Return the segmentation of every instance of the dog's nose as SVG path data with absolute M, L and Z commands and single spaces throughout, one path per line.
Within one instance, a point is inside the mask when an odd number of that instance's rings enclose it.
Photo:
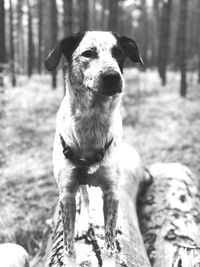
M 102 78 L 105 83 L 114 84 L 119 83 L 121 78 L 118 72 L 116 71 L 108 71 L 102 74 Z
M 115 95 L 117 93 L 121 93 L 122 91 L 122 82 L 120 74 L 116 71 L 112 70 L 110 70 L 103 73 L 102 74 L 102 81 L 101 85 L 99 89 L 99 92 L 104 95 L 109 96 Z

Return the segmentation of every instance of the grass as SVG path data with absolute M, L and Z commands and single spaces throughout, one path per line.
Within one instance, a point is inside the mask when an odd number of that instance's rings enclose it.
M 55 116 L 62 98 L 63 90 L 61 81 L 58 90 L 53 91 L 50 86 L 50 76 L 34 76 L 30 79 L 20 76 L 18 87 L 12 88 L 7 80 L 5 91 L 3 96 L 4 102 L 0 109 L 1 114 L 0 125 L 0 178 L 0 243 L 10 241 L 20 244 L 29 251 L 31 257 L 35 254 L 40 246 L 47 219 L 51 217 L 57 198 L 57 191 L 53 176 L 51 156 L 55 127 Z M 190 75 L 187 99 L 182 99 L 179 95 L 179 76 L 175 73 L 168 73 L 168 84 L 165 88 L 161 86 L 156 71 L 149 71 L 141 73 L 135 69 L 125 70 L 126 88 L 123 100 L 122 112 L 124 125 L 124 139 L 135 147 L 140 153 L 144 162 L 147 166 L 159 161 L 166 162 L 178 161 L 187 165 L 196 175 L 200 175 L 200 166 L 199 162 L 200 154 L 200 91 L 199 85 L 195 84 L 195 74 Z

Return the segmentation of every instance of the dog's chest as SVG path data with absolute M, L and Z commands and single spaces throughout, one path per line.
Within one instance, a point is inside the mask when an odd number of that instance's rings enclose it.
M 83 150 L 96 149 L 102 147 L 103 145 L 106 141 L 107 140 L 110 128 L 111 120 L 109 116 L 109 115 L 97 110 L 91 110 L 89 111 L 84 113 L 83 115 L 80 111 L 80 113 L 74 117 L 74 129 L 78 138 L 78 140 L 79 144 L 82 149 Z

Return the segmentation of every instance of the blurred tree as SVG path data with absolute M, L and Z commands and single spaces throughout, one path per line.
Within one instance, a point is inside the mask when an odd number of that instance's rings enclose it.
M 162 12 L 160 24 L 159 34 L 158 63 L 158 68 L 161 80 L 162 80 L 162 84 L 165 85 L 166 83 L 166 72 L 168 59 L 169 49 L 170 29 L 170 22 L 171 12 L 172 0 L 167 0 L 162 2 Z
M 50 5 L 50 1 L 47 1 L 43 2 L 44 11 L 43 16 L 43 20 L 44 28 L 45 30 L 43 31 L 44 39 L 44 50 L 45 58 L 48 55 L 51 49 L 51 18 Z
M 151 60 L 151 64 L 155 66 L 156 65 L 158 64 L 158 54 L 159 36 L 158 34 L 159 30 L 159 0 L 154 0 L 153 2 L 152 19 L 152 51 Z
M 11 76 L 12 86 L 14 87 L 16 86 L 16 82 L 15 65 L 15 57 L 14 42 L 13 25 L 13 15 L 12 0 L 10 0 L 9 2 L 10 8 L 9 13 L 10 33 L 10 62 Z
M 17 5 L 17 56 L 18 70 L 19 73 L 23 73 L 25 69 L 25 52 L 24 35 L 23 17 L 23 0 L 18 0 Z
M 91 30 L 95 30 L 96 28 L 96 14 L 97 16 L 96 11 L 96 0 L 89 0 L 89 9 L 88 16 L 89 14 L 88 20 L 89 22 L 88 27 L 89 25 L 88 29 Z
M 38 0 L 37 7 L 38 5 L 38 73 L 41 74 L 42 68 L 42 53 L 43 37 L 43 2 L 42 0 Z
M 63 0 L 64 20 L 63 18 L 64 32 L 66 36 L 69 36 L 73 31 L 72 29 L 73 25 L 73 18 L 72 20 L 73 14 L 73 5 L 72 0 Z
M 57 15 L 57 7 L 56 0 L 51 0 L 50 3 L 51 22 L 51 49 L 52 49 L 56 46 L 57 42 L 57 38 L 58 38 L 57 34 L 58 30 Z M 52 87 L 54 90 L 57 86 L 57 70 L 56 70 L 52 72 Z
M 142 57 L 145 63 L 145 67 L 146 66 L 148 65 L 147 58 L 148 48 L 149 40 L 148 36 L 149 38 L 148 31 L 149 33 L 148 20 L 148 14 L 147 9 L 146 0 L 141 0 L 141 16 L 140 20 L 141 28 L 141 37 L 142 43 L 141 41 L 142 46 L 141 51 L 142 49 Z
M 107 30 L 108 26 L 108 0 L 100 0 L 102 1 L 101 3 L 102 9 L 101 20 L 101 24 L 102 30 Z
M 80 18 L 79 23 L 79 30 L 82 31 L 88 30 L 89 18 L 89 3 L 88 1 L 90 0 L 79 0 L 79 20 Z
M 180 9 L 179 20 L 178 29 L 178 33 L 179 43 L 181 44 L 179 47 L 179 61 L 181 74 L 181 78 L 180 95 L 183 97 L 185 97 L 187 93 L 187 88 L 186 73 L 186 69 L 187 49 L 187 27 L 188 11 L 188 0 L 181 0 Z
M 109 20 L 108 24 L 109 30 L 113 31 L 118 32 L 118 17 L 119 9 L 118 11 L 119 5 L 119 0 L 114 0 L 116 1 L 110 0 L 109 1 Z
M 27 65 L 28 63 L 27 69 L 28 67 L 28 76 L 31 77 L 33 73 L 33 41 L 32 24 L 32 12 L 31 7 L 30 0 L 27 1 L 28 7 L 28 61 Z
M 200 83 L 200 34 L 198 34 L 198 83 Z M 200 1 L 198 1 L 198 32 L 200 32 Z
M 5 41 L 5 13 L 4 4 L 4 0 L 0 0 L 0 87 L 3 87 L 3 66 L 6 60 Z

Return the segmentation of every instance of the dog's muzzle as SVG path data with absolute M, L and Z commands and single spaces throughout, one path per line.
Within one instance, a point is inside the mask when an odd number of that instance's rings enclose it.
M 99 92 L 100 93 L 107 96 L 111 96 L 122 92 L 122 82 L 120 74 L 116 71 L 115 71 L 111 70 L 113 71 L 108 71 L 104 72 L 101 76 L 102 81 L 101 82 L 101 86 Z

